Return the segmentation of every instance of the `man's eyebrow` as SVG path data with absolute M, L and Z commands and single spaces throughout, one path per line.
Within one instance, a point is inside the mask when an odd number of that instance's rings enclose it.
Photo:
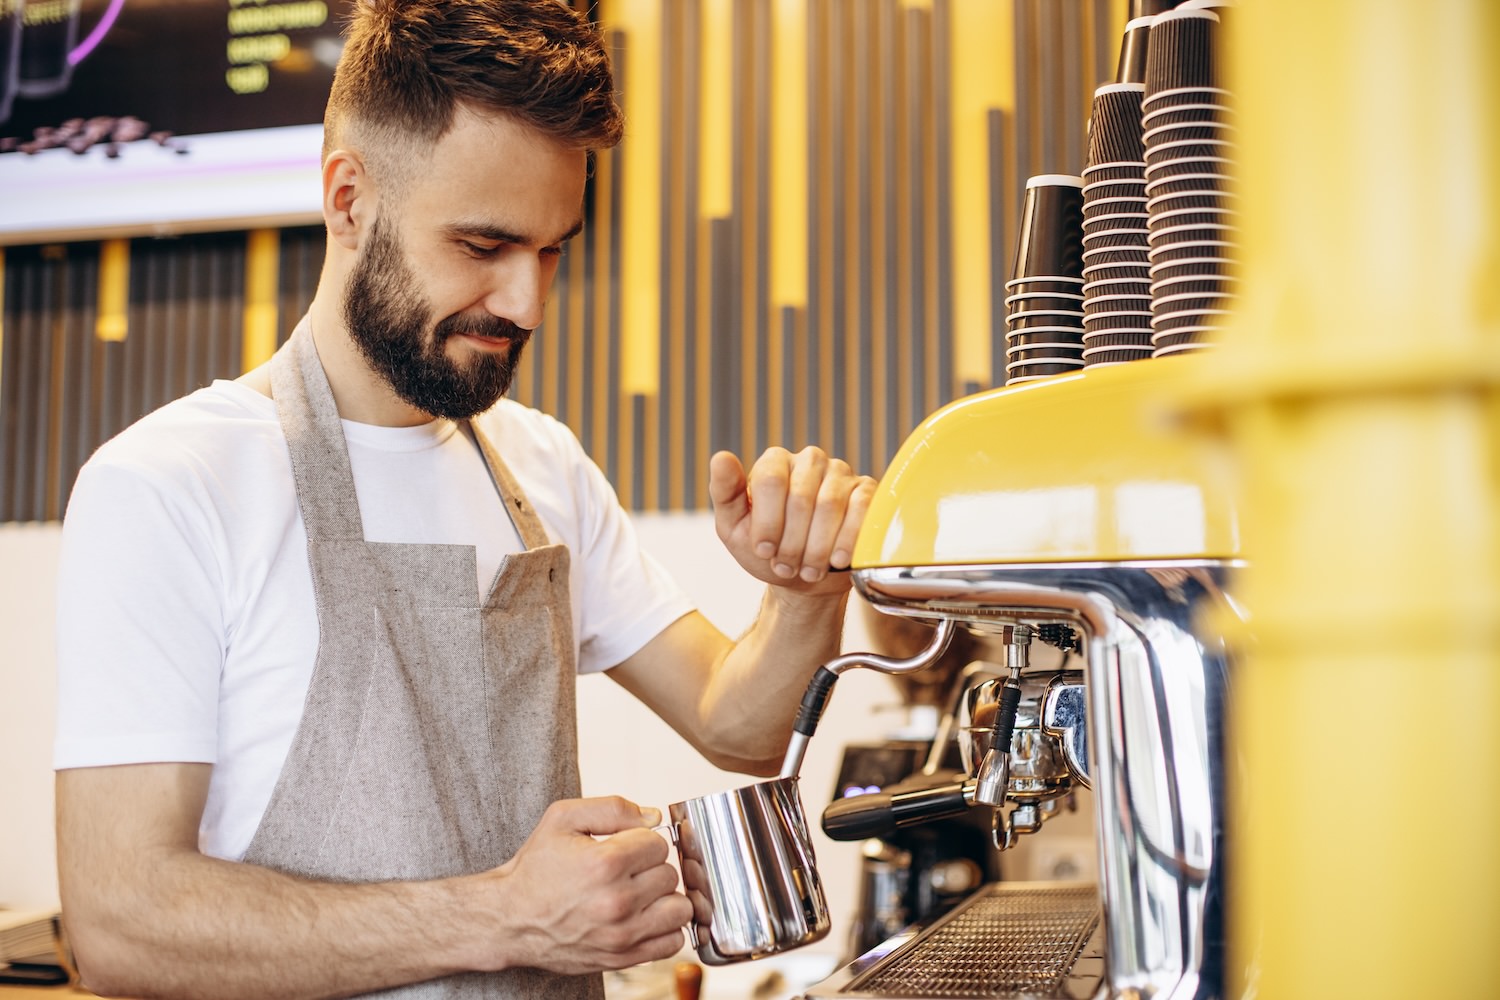
M 583 221 L 580 217 L 568 230 L 557 239 L 543 242 L 535 241 L 525 234 L 494 224 L 475 222 L 456 222 L 445 227 L 445 234 L 451 238 L 475 237 L 496 242 L 523 245 L 530 245 L 535 242 L 539 245 L 551 246 L 565 242 L 580 233 L 583 228 Z

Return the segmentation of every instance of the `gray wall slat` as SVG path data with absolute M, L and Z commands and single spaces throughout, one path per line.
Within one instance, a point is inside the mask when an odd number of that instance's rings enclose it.
M 932 82 L 930 17 L 925 10 L 911 9 L 906 11 L 907 127 L 910 140 L 907 144 L 908 167 L 911 189 L 909 208 L 909 244 L 912 250 L 912 272 L 909 283 L 909 321 L 911 332 L 911 350 L 908 379 L 912 410 L 910 422 L 914 424 L 935 408 L 928 396 L 927 346 L 931 335 L 927 322 L 928 233 L 925 194 L 927 187 L 926 163 L 929 144 L 927 137 Z
M 1078 0 L 1056 5 L 1061 31 L 1061 75 L 1059 91 L 1063 112 L 1060 123 L 1062 134 L 1062 158 L 1060 162 L 1063 173 L 1079 175 L 1085 163 L 1085 130 L 1079 126 L 1079 111 L 1085 100 L 1083 87 L 1085 71 L 1084 60 L 1086 44 L 1082 13 Z
M 1013 161 L 1016 165 L 1015 175 L 1018 186 L 1023 186 L 1025 179 L 1040 172 L 1036 167 L 1036 146 L 1033 138 L 1034 108 L 1037 98 L 1028 82 L 1037 71 L 1035 12 L 1037 0 L 1016 0 L 1013 8 L 1015 48 L 1014 68 L 1016 101 L 1015 146 Z
M 684 355 L 684 410 L 682 414 L 684 502 L 688 509 L 696 508 L 703 485 L 700 481 L 700 468 L 706 469 L 707 455 L 702 453 L 705 443 L 699 434 L 703 418 L 699 408 L 697 368 L 698 364 L 698 339 L 699 229 L 698 216 L 700 183 L 699 130 L 700 105 L 698 80 L 701 72 L 701 17 L 699 0 L 686 0 L 681 10 L 684 35 L 688 41 L 683 65 L 685 78 L 691 84 L 684 87 L 683 112 L 685 120 L 684 143 L 684 293 L 683 314 L 685 318 Z
M 830 32 L 828 54 L 830 129 L 830 153 L 833 176 L 832 190 L 827 192 L 832 204 L 832 231 L 829 239 L 833 279 L 830 288 L 832 298 L 831 328 L 823 334 L 831 340 L 831 372 L 827 373 L 827 381 L 818 383 L 820 392 L 826 386 L 832 396 L 832 418 L 829 437 L 823 446 L 836 455 L 850 455 L 846 414 L 846 399 L 849 371 L 847 359 L 847 309 L 848 255 L 846 233 L 847 218 L 846 186 L 839 181 L 847 166 L 848 152 L 845 136 L 847 117 L 846 107 L 848 98 L 845 76 L 848 71 L 845 46 L 841 42 L 850 36 L 850 12 L 848 0 L 832 0 L 836 29 Z
M 617 157 L 610 174 L 611 185 L 609 238 L 607 266 L 609 278 L 607 314 L 607 393 L 613 410 L 621 406 L 621 362 L 620 353 L 621 333 L 620 254 L 622 244 L 621 225 L 623 210 L 623 171 Z M 609 34 L 615 77 L 617 103 L 621 100 L 619 89 L 628 72 L 628 49 L 624 34 L 617 31 Z M 608 450 L 605 471 L 608 479 L 618 487 L 621 482 L 620 444 L 617 435 Z M 618 428 L 621 421 L 613 421 L 613 427 Z
M 862 465 L 860 471 L 867 472 L 885 465 L 899 443 L 903 428 L 903 415 L 900 410 L 900 307 L 901 291 L 909 284 L 900 280 L 898 253 L 900 166 L 898 147 L 898 129 L 903 108 L 898 90 L 898 81 L 904 78 L 904 38 L 900 30 L 900 8 L 897 0 L 886 0 L 881 9 L 877 72 L 883 128 L 880 158 L 884 170 L 883 213 L 885 230 L 881 237 L 884 254 L 881 282 L 883 286 L 883 383 L 877 388 L 872 419 L 877 415 L 882 422 L 883 449 L 871 463 Z
M 661 52 L 659 108 L 660 120 L 658 151 L 660 163 L 658 237 L 660 247 L 658 285 L 660 316 L 658 324 L 657 435 L 655 447 L 658 457 L 655 483 L 658 510 L 670 509 L 671 463 L 671 434 L 674 417 L 672 403 L 673 386 L 672 365 L 675 348 L 673 343 L 672 304 L 681 296 L 675 278 L 683 250 L 679 232 L 674 229 L 674 173 L 672 166 L 676 157 L 673 140 L 674 122 L 679 121 L 678 95 L 685 89 L 681 77 L 681 24 L 674 0 L 663 0 L 663 42 Z M 645 465 L 637 454 L 637 465 L 644 471 Z
M 954 398 L 954 340 L 952 260 L 952 179 L 951 102 L 949 75 L 951 56 L 947 42 L 951 35 L 951 0 L 934 0 L 932 28 L 933 50 L 933 115 L 936 123 L 935 138 L 935 170 L 937 175 L 933 180 L 936 191 L 937 327 L 935 334 L 939 339 L 939 399 L 933 403 L 942 405 Z
M 873 195 L 873 147 L 872 60 L 873 56 L 872 21 L 861 11 L 853 11 L 853 118 L 856 140 L 854 153 L 856 183 L 852 192 L 853 202 L 850 209 L 855 227 L 856 288 L 855 303 L 850 320 L 854 327 L 856 345 L 855 420 L 850 432 L 855 442 L 841 455 L 860 471 L 875 465 L 871 443 L 873 425 L 872 398 L 874 341 L 873 332 L 872 232 L 870 207 Z
M 993 168 L 989 171 L 990 294 L 991 318 L 991 385 L 998 386 L 1005 383 L 1006 345 L 1005 303 L 1007 274 L 1007 206 L 1013 195 L 1005 183 L 1004 172 L 993 167 L 1004 162 L 1004 111 L 992 108 L 987 114 L 987 131 L 989 158 Z
M 820 273 L 822 258 L 822 206 L 827 195 L 822 189 L 823 160 L 821 140 L 827 126 L 827 89 L 824 76 L 827 64 L 820 55 L 826 44 L 827 5 L 819 3 L 808 5 L 806 17 L 807 130 L 806 139 L 808 151 L 807 195 L 808 199 L 807 274 L 808 298 L 803 342 L 805 379 L 800 399 L 804 416 L 804 444 L 825 444 L 826 440 L 821 418 L 821 399 L 813 387 L 821 384 L 821 358 L 823 295 Z
M 769 380 L 772 319 L 769 300 L 771 189 L 770 178 L 772 43 L 769 4 L 757 3 L 752 7 L 752 28 L 754 125 L 755 203 L 757 209 L 754 215 L 755 281 L 752 328 L 756 339 L 756 382 L 753 454 L 758 455 L 772 443 L 769 439 L 769 420 L 772 404 L 769 394 Z
M 721 346 L 717 335 L 710 359 L 710 451 L 729 450 L 739 454 L 733 394 L 729 390 L 729 383 L 738 381 L 738 358 L 733 349 L 732 333 Z M 732 326 L 728 313 L 733 303 L 729 286 L 733 283 L 732 256 L 729 244 L 733 237 L 733 223 L 730 219 L 719 218 L 710 221 L 710 320 L 713 331 L 730 331 Z

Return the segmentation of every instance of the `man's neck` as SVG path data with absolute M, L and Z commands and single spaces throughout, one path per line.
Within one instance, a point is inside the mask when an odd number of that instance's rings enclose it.
M 312 336 L 322 365 L 329 382 L 340 417 L 355 422 L 386 426 L 414 426 L 429 422 L 433 416 L 406 403 L 370 367 L 349 334 L 336 300 L 320 291 L 309 309 Z

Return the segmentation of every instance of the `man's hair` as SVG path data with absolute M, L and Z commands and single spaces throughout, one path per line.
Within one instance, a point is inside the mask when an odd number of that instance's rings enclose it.
M 608 54 L 597 27 L 561 0 L 358 0 L 346 28 L 345 46 L 335 74 L 325 116 L 325 153 L 346 143 L 355 145 L 380 174 L 403 173 L 414 149 L 428 149 L 448 132 L 460 102 L 480 111 L 506 114 L 569 145 L 590 150 L 615 146 L 623 131 L 623 116 L 615 102 Z

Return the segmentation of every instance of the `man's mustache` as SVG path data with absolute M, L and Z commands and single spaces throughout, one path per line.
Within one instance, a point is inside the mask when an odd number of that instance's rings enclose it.
M 514 348 L 523 345 L 530 337 L 531 331 L 520 327 L 511 321 L 494 316 L 471 317 L 460 315 L 454 315 L 446 318 L 436 325 L 435 334 L 440 341 L 457 334 L 508 339 Z

